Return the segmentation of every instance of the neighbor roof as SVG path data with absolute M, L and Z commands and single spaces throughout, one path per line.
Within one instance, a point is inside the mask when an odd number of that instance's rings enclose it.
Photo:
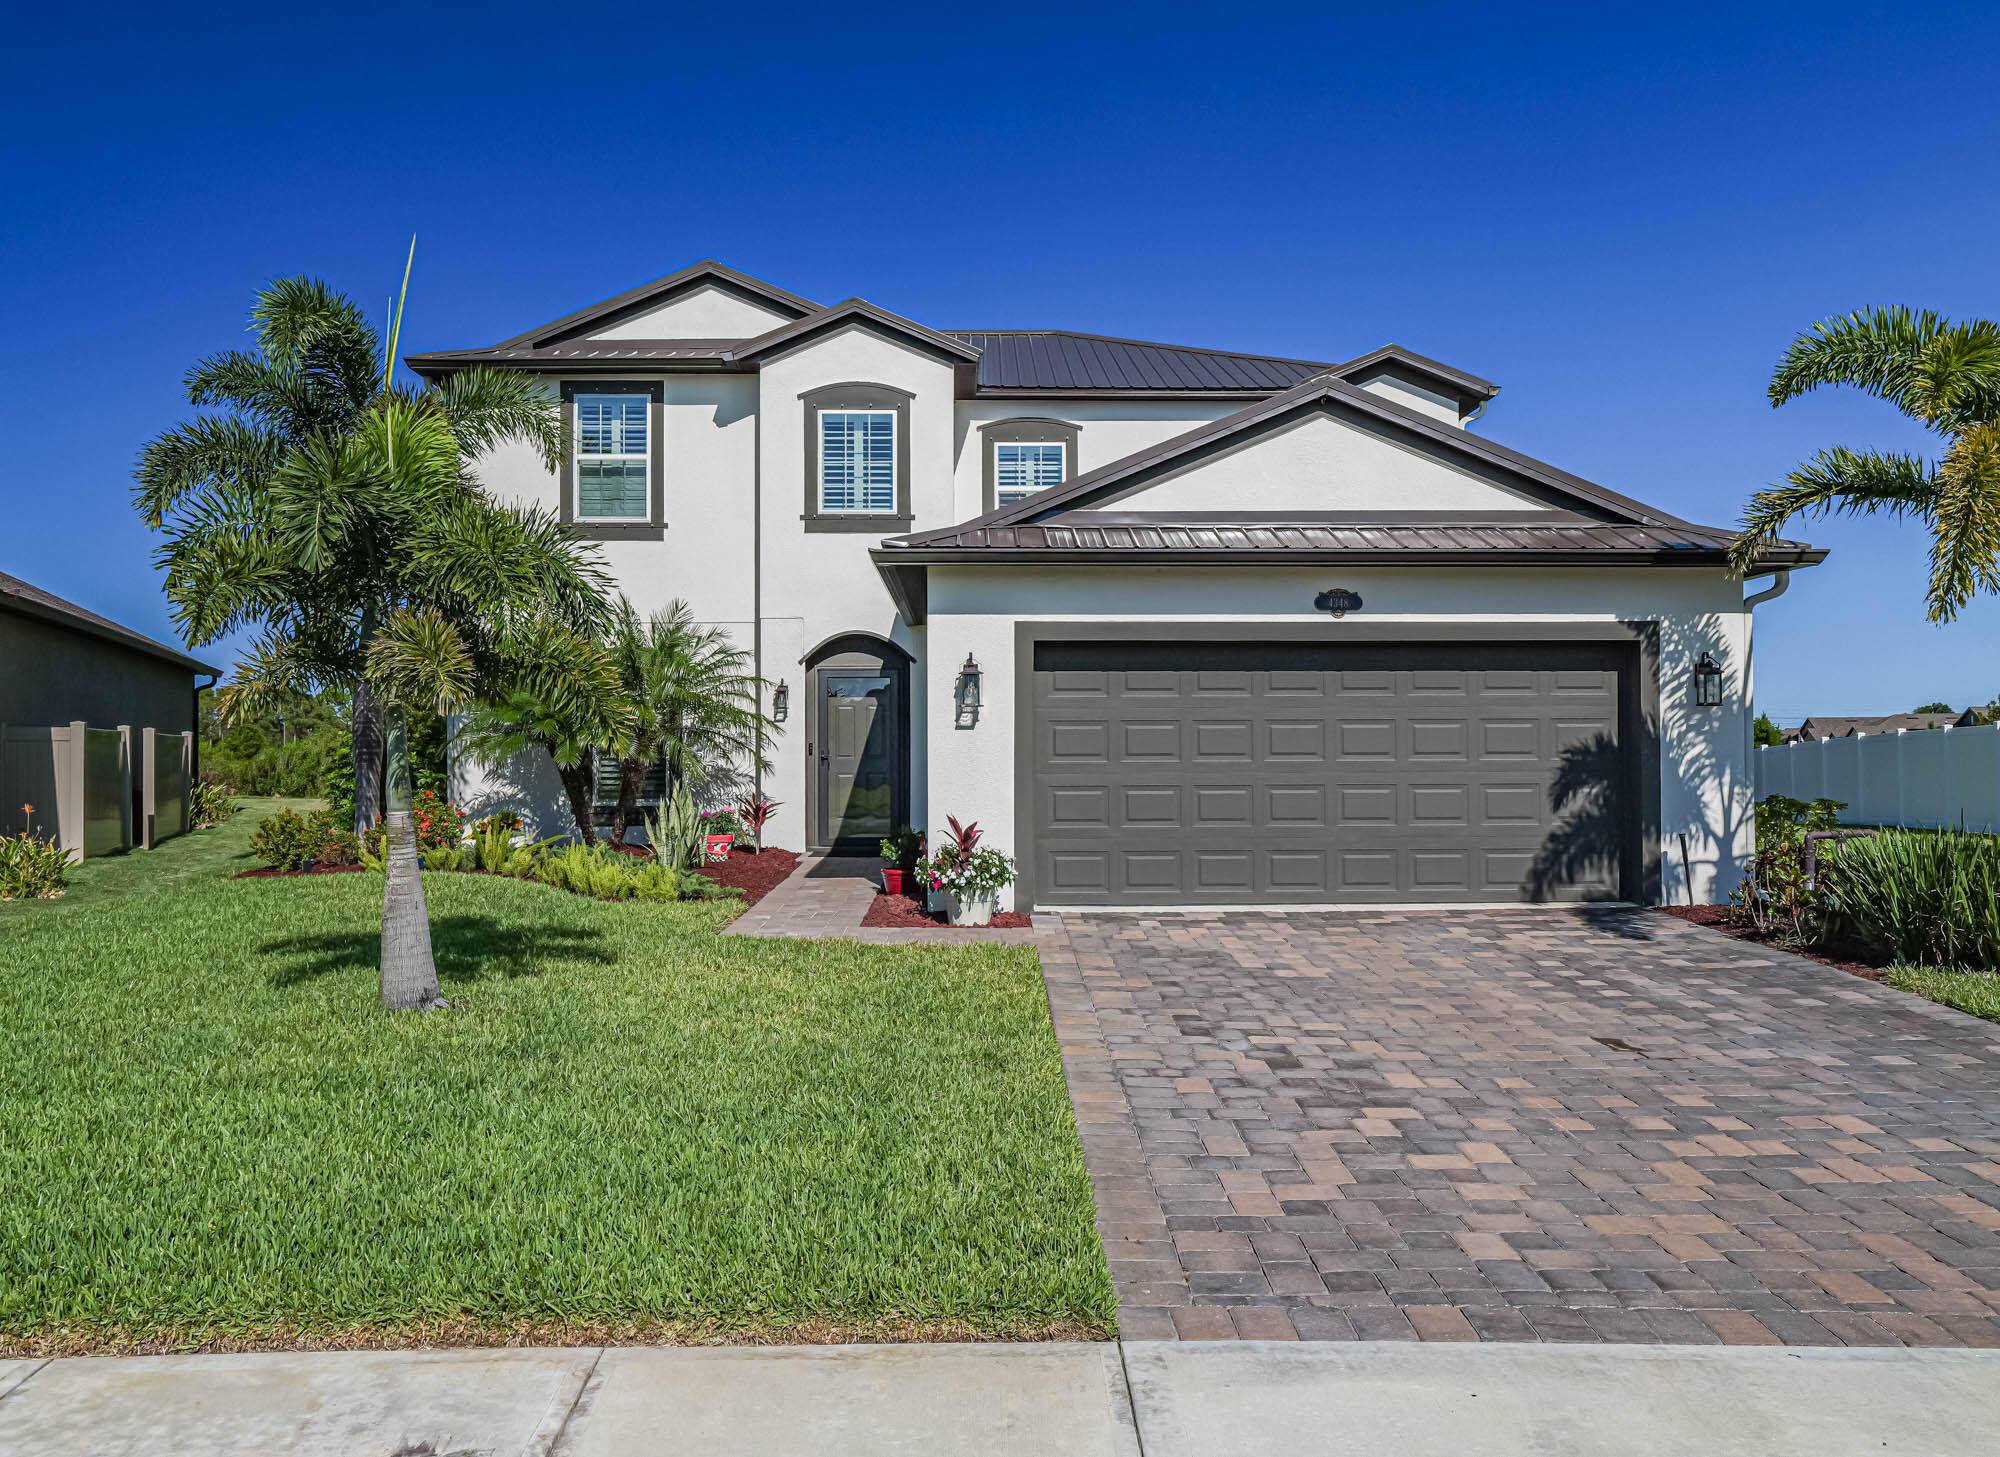
M 39 619 L 52 622 L 168 661 L 194 672 L 219 675 L 220 670 L 193 658 L 180 650 L 145 636 L 11 575 L 0 573 L 0 609 L 11 609 Z
M 1956 713 L 1913 713 L 1879 716 L 1816 716 L 1806 719 L 1797 732 L 1797 738 L 1808 741 L 1919 730 L 1931 730 L 1946 727 L 1971 727 L 1982 722 L 1972 709 Z

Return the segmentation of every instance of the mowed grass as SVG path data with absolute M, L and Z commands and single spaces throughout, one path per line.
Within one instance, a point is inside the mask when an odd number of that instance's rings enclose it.
M 1898 965 L 1886 969 L 1885 978 L 1891 985 L 1988 1020 L 2000 1022 L 2000 972 L 1984 971 L 1945 970 L 1928 966 Z
M 389 1016 L 375 1007 L 380 879 L 366 874 L 283 880 L 190 880 L 150 893 L 0 921 L 0 1350 L 272 1340 L 391 1341 L 448 1327 L 513 1336 L 609 1329 L 782 1340 L 813 1331 L 1010 1336 L 1111 1330 L 1114 1304 L 1038 969 L 1031 951 L 992 945 L 899 948 L 715 936 L 731 904 L 601 904 L 525 882 L 449 873 L 424 877 L 449 1013 Z

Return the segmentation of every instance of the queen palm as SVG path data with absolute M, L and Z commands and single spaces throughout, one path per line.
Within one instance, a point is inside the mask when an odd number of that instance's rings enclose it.
M 1937 460 L 1836 447 L 1821 451 L 1780 484 L 1754 494 L 1744 513 L 1743 529 L 1732 547 L 1732 562 L 1746 572 L 1762 550 L 1792 518 L 1836 514 L 1888 514 L 1921 518 L 1933 534 L 1927 611 L 1932 621 L 1950 621 L 1980 591 L 2000 591 L 2000 325 L 1983 319 L 1955 323 L 1929 311 L 1871 309 L 1821 321 L 1792 343 L 1768 387 L 1774 407 L 1824 385 L 1852 385 L 1883 399 L 1939 434 L 1944 447 Z
M 564 449 L 559 410 L 537 383 L 519 374 L 474 368 L 417 391 L 390 388 L 390 360 L 375 330 L 351 301 L 315 279 L 293 276 L 260 291 L 251 315 L 256 349 L 227 351 L 196 363 L 185 379 L 190 403 L 213 410 L 165 432 L 145 447 L 137 468 L 137 505 L 148 526 L 168 535 L 158 554 L 177 622 L 196 645 L 247 627 L 262 634 L 251 663 L 254 674 L 275 671 L 304 691 L 334 686 L 352 692 L 356 831 L 373 823 L 383 756 L 383 708 L 364 672 L 370 644 L 398 597 L 384 571 L 388 541 L 340 528 L 346 500 L 338 491 L 313 504 L 328 516 L 321 530 L 300 531 L 295 519 L 280 530 L 285 476 L 324 472 L 340 460 L 342 444 L 381 419 L 377 407 L 394 403 L 409 420 L 430 415 L 447 428 L 462 494 L 470 461 L 504 441 L 528 442 L 554 468 Z
M 675 600 L 665 609 L 642 618 L 627 600 L 619 606 L 613 649 L 632 713 L 628 739 L 619 761 L 620 788 L 614 836 L 621 840 L 638 815 L 637 803 L 647 774 L 655 763 L 664 765 L 663 800 L 670 800 L 681 784 L 714 782 L 732 774 L 768 772 L 770 765 L 762 747 L 776 726 L 762 713 L 751 655 L 736 646 L 723 629 L 698 623 L 686 601 Z

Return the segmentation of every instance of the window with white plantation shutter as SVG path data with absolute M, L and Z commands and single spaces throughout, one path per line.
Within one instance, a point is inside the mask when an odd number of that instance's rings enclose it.
M 824 513 L 894 514 L 897 504 L 895 473 L 895 415 L 894 411 L 822 410 L 819 415 L 820 445 L 819 510 Z
M 650 396 L 643 394 L 577 394 L 574 399 L 576 418 L 576 517 L 585 521 L 645 520 L 649 513 L 649 470 L 648 461 Z
M 1059 442 L 998 442 L 993 447 L 996 453 L 994 465 L 994 493 L 996 505 L 1006 505 L 1053 486 L 1061 484 L 1064 479 L 1064 445 Z

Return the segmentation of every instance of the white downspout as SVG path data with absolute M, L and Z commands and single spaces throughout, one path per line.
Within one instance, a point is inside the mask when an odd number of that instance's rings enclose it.
M 1742 600 L 1746 618 L 1745 657 L 1745 671 L 1746 689 L 1753 689 L 1754 627 L 1753 613 L 1756 606 L 1783 596 L 1790 586 L 1791 573 L 1789 569 L 1779 568 L 1771 586 Z M 1755 712 L 1746 712 L 1746 766 L 1750 779 L 1752 802 L 1756 800 L 1756 756 L 1758 748 L 1756 741 Z M 1754 697 L 1748 708 L 1754 711 Z

